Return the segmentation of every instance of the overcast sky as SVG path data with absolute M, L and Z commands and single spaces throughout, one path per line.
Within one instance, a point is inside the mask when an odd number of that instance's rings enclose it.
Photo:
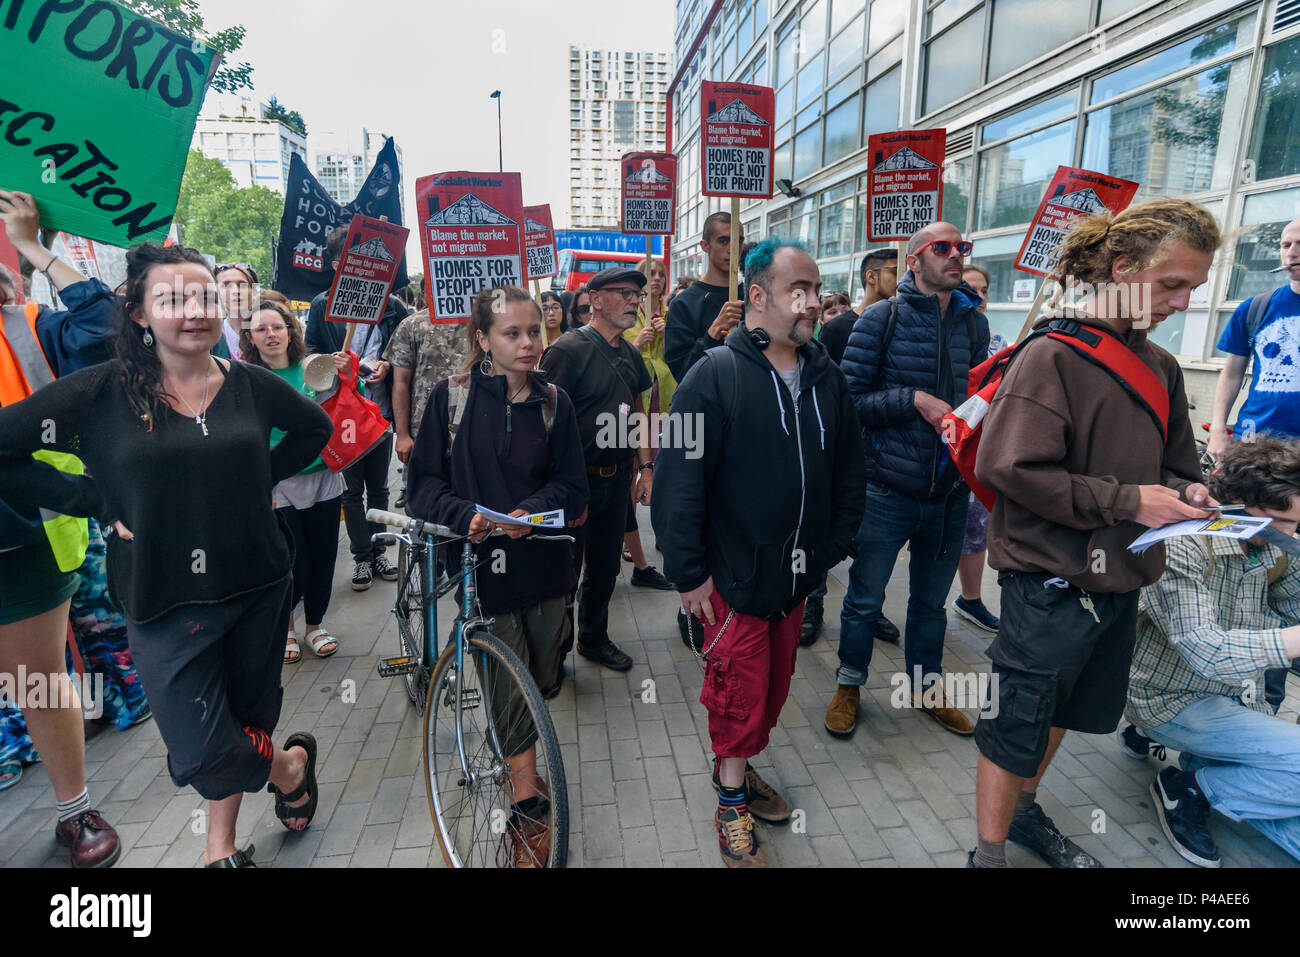
M 415 178 L 448 170 L 497 170 L 497 110 L 489 93 L 501 88 L 505 169 L 522 173 L 524 204 L 551 203 L 557 228 L 568 223 L 568 45 L 596 44 L 606 49 L 671 51 L 675 0 L 436 0 L 429 5 L 397 0 L 199 0 L 207 28 L 214 31 L 238 22 L 248 29 L 239 57 L 254 66 L 255 96 L 265 101 L 274 93 L 287 108 L 301 112 L 311 133 L 315 129 L 369 128 L 393 135 L 404 152 L 406 217 L 413 217 Z M 418 241 L 413 233 L 409 253 L 417 257 Z

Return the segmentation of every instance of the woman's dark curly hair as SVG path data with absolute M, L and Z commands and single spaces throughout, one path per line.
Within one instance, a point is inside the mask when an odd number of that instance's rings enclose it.
M 1291 507 L 1292 498 L 1300 494 L 1300 440 L 1286 439 L 1271 435 L 1260 435 L 1247 440 L 1235 442 L 1222 459 L 1217 470 L 1205 480 L 1213 497 L 1224 503 L 1239 503 L 1256 508 L 1284 511 Z
M 146 346 L 143 341 L 145 329 L 131 318 L 132 312 L 144 303 L 148 295 L 147 281 L 149 273 L 155 266 L 191 263 L 202 266 L 211 274 L 211 268 L 199 251 L 183 246 L 164 246 L 147 242 L 131 248 L 126 256 L 127 278 L 123 287 L 123 296 L 118 334 L 116 338 L 116 354 L 121 363 L 126 394 L 133 410 L 152 430 L 152 424 L 160 420 L 166 410 L 163 395 L 171 396 L 163 389 L 161 363 L 154 348 Z

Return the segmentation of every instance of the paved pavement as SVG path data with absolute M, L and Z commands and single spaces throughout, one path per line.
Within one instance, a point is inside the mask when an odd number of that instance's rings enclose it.
M 877 643 L 857 734 L 848 742 L 831 738 L 821 724 L 833 688 L 839 614 L 848 568 L 844 564 L 831 576 L 824 637 L 800 654 L 790 696 L 767 750 L 752 762 L 797 812 L 789 825 L 761 828 L 760 837 L 775 863 L 785 866 L 959 867 L 974 842 L 974 742 L 945 732 L 921 712 L 891 707 L 889 676 L 903 668 L 901 647 Z M 698 701 L 702 672 L 677 635 L 675 594 L 631 588 L 626 564 L 611 605 L 610 633 L 637 664 L 619 675 L 571 655 L 563 691 L 551 704 L 570 786 L 570 866 L 722 867 L 715 845 L 706 716 Z M 285 695 L 277 741 L 292 730 L 311 730 L 321 747 L 319 811 L 308 832 L 289 835 L 274 817 L 270 794 L 245 795 L 238 836 L 241 847 L 256 842 L 255 861 L 280 867 L 441 867 L 421 776 L 420 725 L 399 681 L 375 674 L 376 656 L 396 652 L 395 630 L 388 612 L 395 584 L 377 581 L 367 593 L 352 593 L 344 537 L 328 625 L 342 644 L 337 656 L 319 661 L 304 647 L 304 660 L 284 669 Z M 1125 757 L 1113 737 L 1070 734 L 1043 783 L 1038 800 L 1063 831 L 1110 867 L 1188 867 L 1163 837 L 1147 789 L 1159 763 Z M 119 867 L 187 867 L 202 864 L 204 802 L 192 789 L 176 789 L 166 773 L 164 748 L 153 722 L 125 732 L 104 731 L 87 742 L 90 797 L 120 832 L 125 850 Z M 39 764 L 0 798 L 0 866 L 66 866 L 66 853 L 53 840 L 53 793 Z M 1215 815 L 1212 826 L 1225 867 L 1295 865 L 1293 860 L 1251 828 Z M 950 613 L 944 665 L 951 672 L 988 672 L 987 639 Z M 901 625 L 906 602 L 906 550 L 890 584 L 885 611 Z M 1008 844 L 1008 859 L 1017 867 L 1046 866 L 1028 852 Z M 1294 721 L 1300 687 L 1292 676 L 1283 714 Z M 653 542 L 648 510 L 640 508 L 640 523 L 647 550 Z M 984 592 L 996 612 L 997 584 L 988 574 Z

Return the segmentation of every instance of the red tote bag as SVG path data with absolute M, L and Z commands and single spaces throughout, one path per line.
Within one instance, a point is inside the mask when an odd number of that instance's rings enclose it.
M 382 414 L 378 404 L 360 395 L 357 389 L 357 376 L 359 368 L 359 357 L 354 353 L 349 353 L 350 363 L 348 370 L 339 373 L 338 386 L 334 394 L 321 402 L 321 406 L 329 415 L 334 424 L 334 432 L 321 453 L 322 459 L 331 471 L 340 472 L 370 452 L 384 437 L 391 426 Z

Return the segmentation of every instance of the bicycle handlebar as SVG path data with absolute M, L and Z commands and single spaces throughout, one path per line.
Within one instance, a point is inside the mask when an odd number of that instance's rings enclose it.
M 455 533 L 444 526 L 414 518 L 402 514 L 374 509 L 368 509 L 366 513 L 367 521 L 385 525 L 407 531 L 416 530 L 439 537 L 448 538 L 454 537 Z

